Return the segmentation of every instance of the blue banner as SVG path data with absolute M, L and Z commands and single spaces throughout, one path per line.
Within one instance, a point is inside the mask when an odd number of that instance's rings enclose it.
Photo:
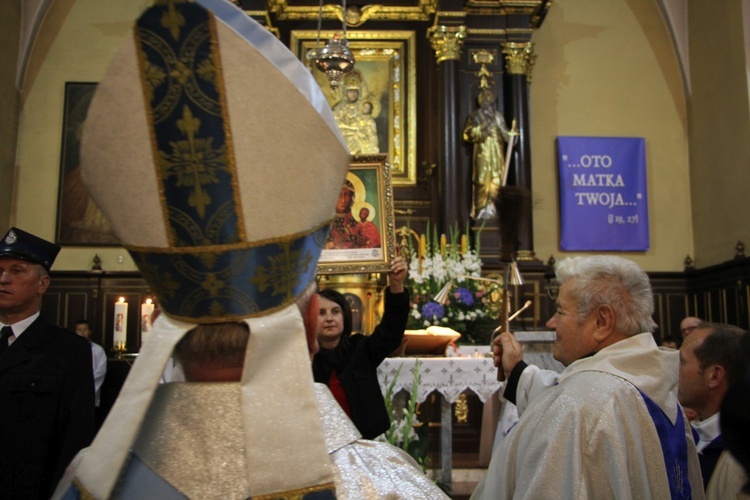
M 560 193 L 561 240 L 560 249 L 566 251 L 648 251 L 649 243 L 645 142 L 644 138 L 557 137 Z

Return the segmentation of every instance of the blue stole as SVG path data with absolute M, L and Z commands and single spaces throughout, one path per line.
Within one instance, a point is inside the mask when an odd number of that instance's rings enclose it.
M 682 412 L 678 411 L 676 423 L 673 425 L 661 409 L 645 394 L 639 389 L 657 431 L 664 457 L 665 466 L 670 488 L 672 500 L 681 499 L 688 500 L 692 498 L 690 484 L 688 478 L 687 453 L 687 445 Z
M 698 455 L 704 489 L 706 489 L 717 464 L 719 458 L 724 449 L 722 436 L 720 433 L 716 438 L 709 443 Z M 691 427 L 692 434 L 696 445 L 699 443 L 700 439 L 699 435 L 695 429 Z

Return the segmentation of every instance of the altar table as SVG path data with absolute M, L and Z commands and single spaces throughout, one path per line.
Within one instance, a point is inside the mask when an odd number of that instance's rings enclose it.
M 424 402 L 432 392 L 436 391 L 440 395 L 441 405 L 440 457 L 441 465 L 440 473 L 442 482 L 450 489 L 452 484 L 452 403 L 456 402 L 462 392 L 468 389 L 475 393 L 483 403 L 490 401 L 495 393 L 505 384 L 497 381 L 497 372 L 491 357 L 486 357 L 490 352 L 490 346 L 462 346 L 461 353 L 464 357 L 400 357 L 388 358 L 379 365 L 377 372 L 381 389 L 384 395 L 388 387 L 395 380 L 393 391 L 394 395 L 403 390 L 411 392 L 413 386 L 415 364 L 419 362 L 419 377 L 417 389 L 417 402 Z M 551 357 L 551 346 L 555 339 L 555 333 L 547 331 L 516 332 L 515 337 L 523 345 L 525 362 L 546 369 L 562 372 L 563 366 Z M 397 378 L 395 373 L 402 367 Z
M 490 357 L 398 357 L 387 359 L 379 365 L 377 372 L 380 385 L 384 395 L 389 385 L 395 382 L 392 394 L 394 395 L 403 390 L 411 393 L 414 382 L 415 365 L 419 362 L 419 376 L 417 390 L 417 402 L 423 403 L 433 391 L 437 391 L 440 395 L 441 406 L 440 453 L 440 470 L 441 482 L 450 489 L 452 481 L 452 403 L 456 402 L 461 393 L 468 389 L 475 393 L 483 403 L 487 402 L 503 383 L 497 381 L 497 371 Z M 400 371 L 396 377 L 400 366 Z

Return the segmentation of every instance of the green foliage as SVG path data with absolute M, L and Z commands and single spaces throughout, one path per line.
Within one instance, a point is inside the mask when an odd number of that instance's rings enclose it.
M 387 442 L 402 449 L 411 455 L 422 467 L 426 467 L 427 447 L 427 426 L 422 426 L 417 417 L 417 393 L 419 382 L 419 361 L 415 362 L 414 376 L 410 396 L 405 408 L 399 409 L 394 406 L 394 388 L 403 364 L 399 366 L 393 379 L 386 389 L 385 402 L 390 419 L 391 425 L 384 435 Z

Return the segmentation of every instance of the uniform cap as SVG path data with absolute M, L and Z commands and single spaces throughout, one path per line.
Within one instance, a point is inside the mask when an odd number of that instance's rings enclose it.
M 14 258 L 29 261 L 41 265 L 48 271 L 49 271 L 61 247 L 55 244 L 13 226 L 5 235 L 0 243 L 0 258 Z

